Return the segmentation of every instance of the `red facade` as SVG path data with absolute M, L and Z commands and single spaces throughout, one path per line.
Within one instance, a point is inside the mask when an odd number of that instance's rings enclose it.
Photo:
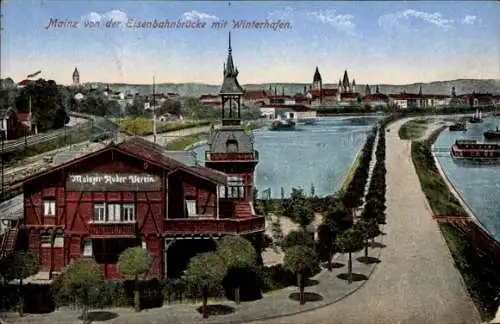
M 102 267 L 107 278 L 120 279 L 116 264 L 119 254 L 128 247 L 143 245 L 152 255 L 155 260 L 148 277 L 162 277 L 166 274 L 168 242 L 172 242 L 179 238 L 205 237 L 254 233 L 264 231 L 264 218 L 255 216 L 249 200 L 219 198 L 220 188 L 227 184 L 227 176 L 223 173 L 203 167 L 186 165 L 169 157 L 161 147 L 139 138 L 135 138 L 119 144 L 112 144 L 98 151 L 73 160 L 25 179 L 23 183 L 25 212 L 22 228 L 26 234 L 29 249 L 38 255 L 42 270 L 48 272 L 58 272 L 71 261 L 84 257 L 93 257 Z M 253 173 L 248 185 L 253 184 Z

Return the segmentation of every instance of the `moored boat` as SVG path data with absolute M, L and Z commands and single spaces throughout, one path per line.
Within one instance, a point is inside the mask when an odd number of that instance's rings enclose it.
M 489 130 L 483 133 L 484 138 L 487 139 L 500 139 L 500 131 L 497 126 L 496 130 Z
M 283 119 L 285 120 L 279 119 L 273 121 L 269 129 L 273 131 L 286 130 L 294 130 L 296 125 L 296 124 L 293 120 L 289 119 Z
M 449 126 L 449 130 L 452 131 L 465 131 L 467 130 L 466 123 L 464 122 L 459 122 Z
M 478 110 L 476 110 L 476 112 L 469 120 L 470 123 L 482 123 L 483 121 L 481 112 Z
M 450 152 L 453 158 L 458 159 L 464 159 L 476 161 L 493 161 L 500 160 L 500 145 L 496 144 L 486 143 L 479 143 L 474 140 L 457 140 L 452 147 Z
M 500 132 L 496 115 L 495 116 L 495 121 L 497 122 L 496 129 L 497 130 L 493 130 L 491 129 L 484 132 L 483 135 L 485 139 L 491 139 L 489 140 L 496 139 L 500 139 Z

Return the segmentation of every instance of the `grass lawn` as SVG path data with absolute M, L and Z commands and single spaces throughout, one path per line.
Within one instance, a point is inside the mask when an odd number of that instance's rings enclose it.
M 467 216 L 467 214 L 458 201 L 449 189 L 445 182 L 442 178 L 434 162 L 430 147 L 431 139 L 423 142 L 412 142 L 411 151 L 413 162 L 420 181 L 421 187 L 427 199 L 434 214 L 450 216 Z
M 190 135 L 182 137 L 181 137 L 167 143 L 167 149 L 170 150 L 183 150 L 187 148 L 189 146 L 196 143 L 206 139 L 208 138 L 208 133 L 202 133 L 198 134 Z
M 400 139 L 407 140 L 415 140 L 420 138 L 425 132 L 428 126 L 428 120 L 424 119 L 414 119 L 416 120 L 411 120 L 402 125 L 399 131 L 399 135 Z
M 360 159 L 362 154 L 360 151 L 356 157 L 351 167 L 348 171 L 344 179 L 343 186 L 342 184 L 341 190 L 345 193 L 348 189 L 354 175 L 356 171 L 360 164 Z
M 115 122 L 122 131 L 134 134 L 140 136 L 145 136 L 153 134 L 152 122 L 151 118 L 139 117 L 137 118 L 126 118 L 116 119 Z M 157 134 L 161 133 L 194 127 L 199 126 L 206 126 L 211 124 L 212 120 L 200 120 L 198 121 L 186 121 L 164 122 L 157 122 Z

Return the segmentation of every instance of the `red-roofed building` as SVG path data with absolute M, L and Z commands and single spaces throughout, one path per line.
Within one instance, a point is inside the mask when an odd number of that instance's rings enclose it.
M 242 99 L 243 105 L 250 106 L 254 106 L 256 102 L 263 102 L 266 104 L 270 104 L 270 97 L 276 96 L 275 95 L 275 93 L 271 91 L 265 90 L 248 90 L 243 93 Z
M 222 103 L 221 97 L 217 95 L 213 95 L 205 94 L 207 95 L 202 95 L 199 99 L 199 101 L 202 105 L 218 109 L 221 107 Z
M 240 118 L 240 97 L 243 92 L 236 79 L 237 73 L 229 48 L 228 60 L 224 70 L 224 80 L 220 95 L 224 102 L 222 109 L 222 127 L 212 130 L 209 147 L 205 154 L 205 166 L 198 165 L 191 155 L 186 161 L 185 152 L 173 152 L 139 137 L 134 137 L 121 143 L 112 143 L 97 151 L 76 157 L 21 180 L 23 196 L 23 218 L 6 232 L 0 241 L 9 243 L 0 245 L 0 258 L 16 248 L 30 250 L 35 254 L 45 277 L 50 277 L 75 260 L 89 257 L 99 263 L 107 279 L 123 279 L 117 268 L 118 257 L 126 248 L 141 247 L 153 256 L 153 263 L 145 278 L 180 277 L 188 264 L 189 259 L 198 253 L 216 250 L 216 240 L 225 235 L 242 235 L 255 242 L 265 229 L 265 218 L 256 215 L 253 207 L 254 171 L 258 161 L 258 152 L 253 148 L 253 137 L 242 128 Z
M 388 105 L 389 101 L 389 97 L 386 95 L 379 93 L 375 93 L 373 94 L 369 94 L 363 97 L 363 104 L 368 105 L 372 107 L 376 107 L 378 106 L 385 107 Z
M 178 276 L 186 265 L 186 256 L 191 257 L 188 247 L 170 246 L 175 242 L 183 242 L 197 238 L 209 245 L 214 243 L 211 239 L 226 235 L 238 235 L 259 232 L 264 228 L 264 219 L 251 214 L 237 214 L 242 210 L 234 208 L 235 200 L 219 198 L 219 187 L 227 185 L 227 174 L 205 167 L 186 164 L 171 157 L 162 147 L 140 138 L 135 137 L 119 144 L 111 144 L 100 150 L 77 158 L 38 173 L 22 180 L 24 199 L 24 218 L 17 228 L 14 239 L 20 246 L 24 245 L 37 256 L 42 272 L 56 273 L 71 262 L 82 257 L 92 257 L 102 268 L 106 277 L 112 279 L 121 279 L 116 264 L 119 254 L 129 247 L 142 246 L 155 258 L 147 277 Z

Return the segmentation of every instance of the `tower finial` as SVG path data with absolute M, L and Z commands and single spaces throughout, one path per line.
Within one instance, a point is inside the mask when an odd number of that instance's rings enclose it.
M 229 30 L 229 45 L 228 50 L 230 54 L 232 52 L 231 41 L 231 33 Z

